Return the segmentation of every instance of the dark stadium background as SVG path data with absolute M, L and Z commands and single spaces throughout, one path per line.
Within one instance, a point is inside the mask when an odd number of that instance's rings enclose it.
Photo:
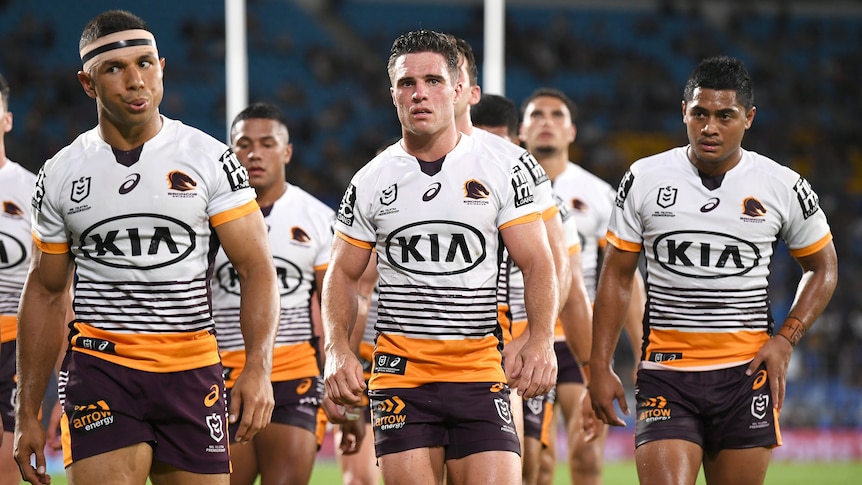
M 840 261 L 840 283 L 830 306 L 794 352 L 782 422 L 785 440 L 818 439 L 818 446 L 784 447 L 778 451 L 797 458 L 862 459 L 862 281 L 856 276 L 862 269 L 862 88 L 862 1 L 792 0 L 708 2 L 660 0 L 508 0 L 506 12 L 506 95 L 518 103 L 537 86 L 562 88 L 579 106 L 578 139 L 570 157 L 614 185 L 633 160 L 686 142 L 680 109 L 683 85 L 691 69 L 705 55 L 726 54 L 743 59 L 754 78 L 757 117 L 743 144 L 792 167 L 811 181 L 830 220 Z M 481 65 L 483 54 L 482 0 L 247 0 L 249 101 L 275 101 L 288 115 L 295 152 L 287 177 L 334 206 L 352 174 L 373 155 L 377 147 L 400 132 L 389 94 L 385 63 L 392 40 L 404 31 L 426 28 L 453 33 L 470 41 Z M 96 123 L 94 104 L 82 91 L 74 74 L 81 67 L 76 46 L 85 21 L 103 10 L 123 7 L 144 18 L 156 35 L 161 55 L 167 59 L 162 113 L 225 139 L 225 4 L 217 0 L 151 0 L 147 2 L 96 0 L 0 0 L 0 70 L 10 83 L 14 129 L 6 136 L 7 156 L 36 171 L 47 158 Z M 771 296 L 776 320 L 781 321 L 792 299 L 799 271 L 780 244 L 773 266 Z M 631 397 L 630 354 L 621 349 L 616 360 Z M 631 439 L 626 437 L 616 445 L 627 449 Z

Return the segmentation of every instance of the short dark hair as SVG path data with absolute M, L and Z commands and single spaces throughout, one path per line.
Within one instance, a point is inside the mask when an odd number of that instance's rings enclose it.
M 394 41 L 390 50 L 390 54 L 387 65 L 387 71 L 391 73 L 397 59 L 403 55 L 413 53 L 432 52 L 440 54 L 444 57 L 453 83 L 457 83 L 458 73 L 458 51 L 448 35 L 425 29 L 413 31 L 401 35 Z
M 450 34 L 447 34 L 450 39 L 455 46 L 459 54 L 463 56 L 468 68 L 467 70 L 469 77 L 470 86 L 478 86 L 478 69 L 475 56 L 471 46 L 467 41 L 463 39 Z
M 266 119 L 273 120 L 282 125 L 288 133 L 288 141 L 289 139 L 289 133 L 288 124 L 280 109 L 275 105 L 270 103 L 256 102 L 248 106 L 235 116 L 231 124 L 231 138 L 233 137 L 234 129 L 239 122 L 250 119 Z
M 576 104 L 562 91 L 554 88 L 546 87 L 541 87 L 532 92 L 522 103 L 521 108 L 521 117 L 525 113 L 526 109 L 530 102 L 539 97 L 550 97 L 557 98 L 565 104 L 570 112 L 571 120 L 574 124 L 578 114 L 578 109 Z
M 753 84 L 749 73 L 742 62 L 738 59 L 726 56 L 717 56 L 703 59 L 692 72 L 685 86 L 684 93 L 684 99 L 687 103 L 692 100 L 695 89 L 700 88 L 719 90 L 732 90 L 736 92 L 737 102 L 747 110 L 751 109 L 754 105 L 754 95 Z
M 483 93 L 479 102 L 471 107 L 470 112 L 472 121 L 474 125 L 494 127 L 506 126 L 510 138 L 518 135 L 519 118 L 519 114 L 515 103 L 506 97 L 494 94 L 487 94 Z
M 136 29 L 151 31 L 146 23 L 139 17 L 125 10 L 109 10 L 95 17 L 88 22 L 84 28 L 79 43 L 79 50 L 100 38 L 113 33 Z
M 2 97 L 2 101 L 4 109 L 8 112 L 9 106 L 10 86 L 1 73 L 0 76 L 0 97 Z

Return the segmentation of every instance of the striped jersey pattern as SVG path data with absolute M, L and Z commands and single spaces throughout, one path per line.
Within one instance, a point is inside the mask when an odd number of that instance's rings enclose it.
M 831 241 L 830 229 L 816 194 L 806 180 L 792 170 L 754 152 L 743 150 L 740 162 L 725 174 L 718 187 L 708 188 L 686 155 L 687 147 L 679 147 L 635 162 L 620 183 L 607 235 L 609 243 L 624 251 L 643 251 L 647 264 L 647 306 L 645 314 L 645 347 L 643 367 L 660 369 L 707 370 L 741 365 L 751 360 L 772 332 L 773 324 L 767 292 L 770 262 L 776 242 L 782 238 L 794 257 L 816 253 Z

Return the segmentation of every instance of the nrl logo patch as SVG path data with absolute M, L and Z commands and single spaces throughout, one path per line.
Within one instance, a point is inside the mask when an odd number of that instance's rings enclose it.
M 79 203 L 86 199 L 90 193 L 91 177 L 80 177 L 79 179 L 74 181 L 72 185 L 71 198 L 72 202 Z

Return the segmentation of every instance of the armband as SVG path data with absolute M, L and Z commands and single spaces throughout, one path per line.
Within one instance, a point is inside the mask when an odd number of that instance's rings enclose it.
M 795 347 L 806 331 L 805 327 L 801 320 L 792 316 L 788 316 L 784 323 L 777 333 L 776 335 L 779 335 L 787 339 L 793 347 Z

